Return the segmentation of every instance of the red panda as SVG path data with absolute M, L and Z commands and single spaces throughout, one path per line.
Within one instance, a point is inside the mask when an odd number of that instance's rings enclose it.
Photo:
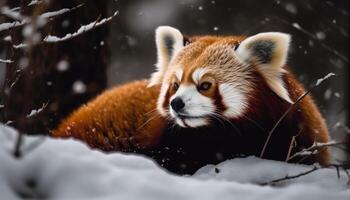
M 207 164 L 212 164 L 241 155 L 251 155 L 260 156 L 269 132 L 284 113 L 305 91 L 286 66 L 290 38 L 288 34 L 273 32 L 261 33 L 249 37 L 239 36 L 197 36 L 186 39 L 179 30 L 171 27 L 159 27 L 156 31 L 156 42 L 158 54 L 157 71 L 153 73 L 149 81 L 134 82 L 109 90 L 76 111 L 61 124 L 52 134 L 56 137 L 74 137 L 87 142 L 90 146 L 104 150 L 131 151 L 149 156 L 169 171 L 181 174 L 192 174 L 201 167 Z M 315 104 L 310 96 L 306 96 L 287 115 L 276 128 L 262 157 L 275 160 L 297 162 L 309 164 L 317 162 L 323 165 L 329 164 L 330 156 L 326 148 L 320 149 L 318 154 L 302 158 L 298 157 L 288 160 L 291 155 L 318 142 L 329 142 L 329 136 L 326 124 Z M 150 118 L 149 113 L 153 113 Z

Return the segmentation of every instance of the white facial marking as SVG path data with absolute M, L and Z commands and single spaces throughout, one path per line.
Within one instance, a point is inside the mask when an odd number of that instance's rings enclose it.
M 192 85 L 181 85 L 175 94 L 170 98 L 170 102 L 177 97 L 181 98 L 185 104 L 182 113 L 177 113 L 170 107 L 170 115 L 175 118 L 178 125 L 185 127 L 185 126 L 194 127 L 202 126 L 207 124 L 207 117 L 216 109 L 211 99 L 199 93 L 195 85 L 191 84 Z M 178 118 L 177 114 L 188 116 L 188 118 L 180 119 Z
M 208 123 L 207 119 L 203 118 L 195 118 L 193 119 L 185 119 L 184 121 L 186 125 L 193 128 L 201 126 L 204 126 L 208 124 Z
M 248 104 L 246 95 L 238 89 L 232 85 L 228 84 L 220 84 L 219 86 L 219 90 L 223 100 L 224 105 L 227 107 L 227 110 L 223 113 L 225 117 L 232 118 L 236 118 L 242 115 L 243 115 L 247 108 L 247 104 Z
M 179 82 L 180 81 L 182 80 L 183 73 L 183 69 L 180 68 L 176 70 L 175 73 L 176 76 Z
M 176 119 L 176 123 L 182 127 L 186 127 L 186 126 L 182 120 L 178 118 Z
M 199 68 L 195 70 L 192 75 L 192 78 L 195 83 L 198 84 L 202 77 L 207 73 L 207 69 L 203 68 Z
M 163 107 L 163 104 L 165 100 L 165 96 L 168 89 L 170 85 L 166 83 L 163 83 L 161 87 L 160 92 L 157 103 L 157 109 L 160 113 L 162 116 L 166 116 L 167 114 Z

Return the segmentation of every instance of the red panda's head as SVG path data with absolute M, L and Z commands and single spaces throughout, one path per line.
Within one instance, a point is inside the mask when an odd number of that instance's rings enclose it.
M 257 85 L 257 74 L 265 80 L 265 85 L 282 99 L 288 102 L 292 102 L 281 77 L 284 72 L 283 66 L 285 65 L 290 41 L 290 36 L 286 34 L 274 32 L 262 33 L 248 37 L 228 36 L 224 37 L 204 36 L 191 38 L 192 41 L 188 42 L 184 37 L 179 30 L 171 27 L 159 27 L 156 31 L 156 42 L 158 54 L 157 72 L 153 73 L 150 82 L 150 86 L 155 85 L 161 85 L 161 90 L 158 101 L 157 109 L 164 116 L 169 117 L 182 127 L 198 127 L 210 125 L 211 119 L 216 118 L 236 119 L 244 116 L 250 104 L 249 100 L 254 94 L 254 90 L 260 89 Z

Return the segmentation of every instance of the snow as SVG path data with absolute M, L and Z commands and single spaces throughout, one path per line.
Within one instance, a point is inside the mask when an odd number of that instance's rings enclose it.
M 63 9 L 62 9 L 55 11 L 43 13 L 44 14 L 40 15 L 40 17 L 45 18 L 51 18 L 56 16 L 61 15 L 70 11 L 71 11 L 71 9 L 65 8 Z
M 18 13 L 16 8 L 14 9 L 10 9 L 10 8 L 6 6 L 2 6 L 0 10 L 2 15 L 4 15 L 8 17 L 19 21 L 23 20 L 23 16 L 20 13 L 19 11 Z
M 13 45 L 13 48 L 18 49 L 20 49 L 28 47 L 30 45 L 23 43 L 19 43 L 21 44 Z
M 27 5 L 30 6 L 37 5 L 42 3 L 42 1 L 37 0 L 33 0 Z
M 226 161 L 217 165 L 208 165 L 199 170 L 191 177 L 181 177 L 167 173 L 148 158 L 129 154 L 117 153 L 106 154 L 89 148 L 80 142 L 71 139 L 67 140 L 32 137 L 25 136 L 22 148 L 23 158 L 17 159 L 11 156 L 17 132 L 13 129 L 0 124 L 0 198 L 8 200 L 20 199 L 20 197 L 44 199 L 80 199 L 93 200 L 102 199 L 106 200 L 113 199 L 147 199 L 223 199 L 269 199 L 273 200 L 304 199 L 349 199 L 350 195 L 348 180 L 344 172 L 340 172 L 340 179 L 334 169 L 321 169 L 296 179 L 279 183 L 277 187 L 259 185 L 289 175 L 294 175 L 311 169 L 311 166 L 289 164 L 281 162 L 264 160 L 253 157 L 235 159 Z
M 328 73 L 327 75 L 322 78 L 321 78 L 317 80 L 315 85 L 318 86 L 319 85 L 324 81 L 333 76 L 335 76 L 335 74 L 333 73 Z
M 11 60 L 6 59 L 8 60 L 6 60 L 0 59 L 0 63 L 7 63 L 5 64 L 13 63 L 13 61 Z
M 29 118 L 34 116 L 38 114 L 44 110 L 48 104 L 44 104 L 41 108 L 37 109 L 34 109 L 25 117 Z
M 295 5 L 291 3 L 287 3 L 285 6 L 286 11 L 288 11 L 288 12 L 293 14 L 297 14 L 297 9 Z
M 326 34 L 324 32 L 320 31 L 318 32 L 316 32 L 316 37 L 321 40 L 324 40 L 326 38 Z
M 87 87 L 84 82 L 83 82 L 79 80 L 78 80 L 74 82 L 72 86 L 72 88 L 73 92 L 77 94 L 81 94 L 86 92 Z
M 296 23 L 292 23 L 292 26 L 300 30 L 302 29 L 299 24 L 295 22 Z
M 61 72 L 67 71 L 69 68 L 69 62 L 65 60 L 61 60 L 57 65 L 57 70 Z
M 0 9 L 1 14 L 2 14 L 18 21 L 13 22 L 1 23 L 0 26 L 0 32 L 6 30 L 22 26 L 26 24 L 31 24 L 32 20 L 31 18 L 21 16 L 19 12 L 16 11 L 16 9 L 9 9 L 8 7 L 4 7 Z M 48 12 L 46 12 L 38 16 L 37 23 L 37 24 L 41 26 L 41 27 L 45 25 L 47 20 L 54 17 L 70 12 L 81 7 L 83 5 L 81 4 L 77 6 L 72 8 L 64 8 L 59 10 Z M 33 2 L 36 3 L 38 2 Z
M 81 26 L 77 31 L 73 33 L 69 33 L 62 37 L 55 36 L 51 35 L 49 35 L 44 38 L 44 42 L 52 43 L 56 42 L 65 41 L 76 37 L 97 27 L 102 25 L 112 20 L 118 13 L 118 11 L 116 11 L 111 17 L 105 18 L 99 21 L 95 21 L 90 23 L 86 25 Z
M 20 22 L 8 22 L 6 23 L 1 23 L 0 26 L 0 32 L 6 30 L 17 27 L 24 25 Z
M 332 96 L 332 90 L 333 89 L 329 88 L 324 92 L 324 99 L 329 100 Z

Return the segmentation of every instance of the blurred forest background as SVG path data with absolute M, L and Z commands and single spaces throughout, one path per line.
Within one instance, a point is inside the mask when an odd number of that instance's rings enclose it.
M 292 34 L 292 44 L 288 64 L 297 77 L 307 88 L 318 79 L 331 72 L 339 75 L 328 80 L 312 92 L 326 119 L 333 138 L 341 139 L 349 129 L 346 122 L 346 117 L 349 113 L 349 27 L 349 8 L 346 0 L 234 0 L 107 0 L 103 1 L 93 0 L 0 0 L 1 12 L 0 23 L 13 23 L 16 17 L 5 12 L 10 10 L 33 19 L 40 19 L 41 14 L 67 8 L 71 8 L 69 12 L 53 17 L 48 17 L 44 24 L 37 23 L 4 29 L 0 24 L 0 59 L 12 61 L 10 63 L 0 62 L 0 81 L 1 85 L 0 108 L 2 121 L 30 134 L 47 133 L 75 108 L 97 95 L 106 88 L 135 79 L 148 78 L 154 67 L 156 60 L 156 52 L 154 40 L 154 31 L 157 26 L 164 25 L 174 26 L 187 35 L 209 34 L 214 35 L 251 35 L 266 31 L 278 31 Z M 42 42 L 43 38 L 48 35 L 64 36 L 78 30 L 81 26 L 113 15 L 115 11 L 119 12 L 111 21 L 73 39 L 57 42 Z M 29 42 L 29 48 L 20 46 Z

